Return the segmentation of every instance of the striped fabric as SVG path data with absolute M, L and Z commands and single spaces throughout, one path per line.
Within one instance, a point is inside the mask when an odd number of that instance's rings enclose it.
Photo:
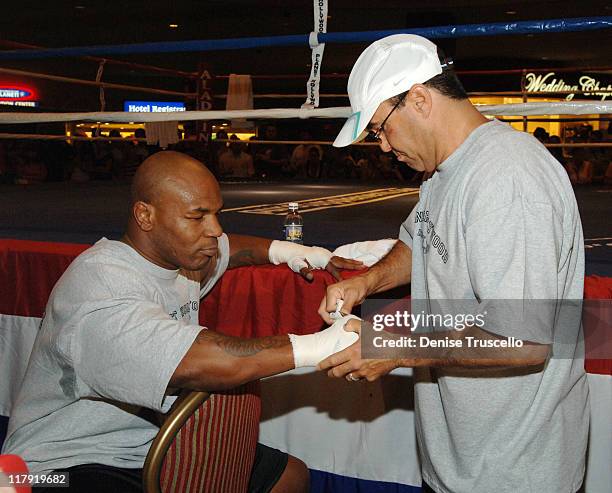
M 254 459 L 261 409 L 259 390 L 259 382 L 253 382 L 236 389 L 211 394 L 210 398 L 189 418 L 176 437 L 167 454 L 162 468 L 160 482 L 162 493 L 239 493 L 246 492 Z

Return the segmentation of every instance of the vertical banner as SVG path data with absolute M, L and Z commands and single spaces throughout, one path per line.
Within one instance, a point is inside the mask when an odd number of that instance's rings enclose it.
M 328 0 L 313 0 L 314 12 L 314 31 L 310 33 L 309 42 L 312 52 L 312 56 L 311 71 L 309 79 L 307 83 L 307 97 L 305 103 L 301 106 L 315 108 L 319 106 L 319 94 L 321 66 L 325 44 L 318 42 L 318 34 L 327 32 Z
M 197 94 L 196 109 L 199 111 L 207 111 L 212 110 L 213 106 L 212 91 L 212 76 L 208 68 L 201 64 L 198 72 L 197 87 Z M 210 131 L 209 124 L 205 121 L 197 121 L 197 140 L 205 142 L 209 142 Z

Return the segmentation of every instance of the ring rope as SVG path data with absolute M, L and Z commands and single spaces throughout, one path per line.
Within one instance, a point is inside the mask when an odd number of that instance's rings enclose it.
M 318 43 L 352 43 L 371 42 L 389 35 L 404 33 L 417 34 L 430 39 L 498 35 L 569 32 L 608 29 L 612 27 L 612 16 L 583 18 L 536 20 L 479 24 L 454 25 L 418 28 L 377 31 L 327 33 L 318 34 Z M 36 50 L 8 50 L 0 52 L 0 60 L 21 60 L 91 55 L 95 56 L 125 54 L 194 52 L 217 51 L 239 49 L 266 48 L 281 46 L 309 46 L 310 34 L 300 34 L 264 37 L 257 37 L 171 42 L 157 42 L 116 45 L 103 45 L 84 47 L 71 47 Z
M 108 88 L 143 92 L 188 98 L 192 99 L 197 97 L 197 93 L 188 93 L 176 91 L 151 88 L 104 82 L 80 79 L 41 73 L 32 72 L 14 69 L 0 68 L 0 73 L 37 78 L 62 82 L 101 87 L 102 88 Z
M 0 113 L 0 124 L 46 123 L 79 121 L 88 122 L 121 123 L 138 122 L 142 123 L 172 121 L 201 121 L 242 119 L 337 118 L 348 118 L 351 114 L 351 107 L 314 108 L 313 109 L 301 108 L 294 109 L 286 108 L 248 110 L 212 111 L 193 111 L 158 113 L 102 112 L 52 113 L 34 113 L 12 112 Z M 543 115 L 579 115 L 612 114 L 612 102 L 600 101 L 602 102 L 571 101 L 573 102 L 540 102 L 494 105 L 477 105 L 476 108 L 482 113 L 489 116 L 520 116 Z

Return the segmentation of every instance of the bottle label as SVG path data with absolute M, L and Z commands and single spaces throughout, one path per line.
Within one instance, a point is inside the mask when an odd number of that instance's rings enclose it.
M 303 225 L 285 225 L 285 240 L 295 242 L 302 242 L 303 238 Z

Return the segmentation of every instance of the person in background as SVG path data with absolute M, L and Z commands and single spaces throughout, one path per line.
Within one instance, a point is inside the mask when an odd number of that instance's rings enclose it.
M 610 148 L 602 147 L 592 147 L 590 150 L 590 156 L 592 164 L 593 182 L 596 183 L 600 183 L 604 182 L 606 173 L 611 162 L 610 155 Z M 599 144 L 603 143 L 604 138 L 602 130 L 593 130 L 590 135 L 590 143 Z
M 289 161 L 290 165 L 289 168 L 290 170 L 296 178 L 303 179 L 307 177 L 316 177 L 314 176 L 310 176 L 308 172 L 308 164 L 310 157 L 310 149 L 314 147 L 319 152 L 318 160 L 320 161 L 323 156 L 323 151 L 320 145 L 309 144 L 308 141 L 312 141 L 312 136 L 309 131 L 305 130 L 300 132 L 300 140 L 305 142 L 297 145 L 293 150 Z M 319 172 L 315 172 L 315 175 L 318 176 Z
M 549 152 L 554 156 L 557 161 L 563 165 L 565 164 L 565 159 L 563 155 L 563 147 L 548 147 Z M 559 136 L 555 135 L 551 135 L 549 139 L 549 144 L 560 144 L 561 140 Z
M 0 184 L 10 184 L 14 183 L 15 178 L 14 174 L 10 172 L 8 162 L 6 146 L 4 142 L 0 142 Z
M 286 146 L 282 144 L 274 143 L 262 144 L 258 144 L 255 150 L 255 168 L 257 172 L 262 178 L 271 179 L 276 179 L 281 177 L 289 162 L 288 153 Z M 271 141 L 275 141 L 279 140 L 278 132 L 276 127 L 272 125 L 267 125 L 264 129 L 262 140 Z
M 23 185 L 40 184 L 46 180 L 48 172 L 46 167 L 39 154 L 39 144 L 34 142 L 27 142 L 22 148 L 23 153 L 18 162 L 17 167 L 17 175 L 15 181 L 16 184 Z
M 550 137 L 547 131 L 542 127 L 538 127 L 533 131 L 533 136 L 542 143 L 545 144 L 549 142 Z
M 255 174 L 252 156 L 244 151 L 244 145 L 235 134 L 230 137 L 231 141 L 229 151 L 222 154 L 219 158 L 219 174 L 221 177 L 234 178 L 252 178 Z
M 608 166 L 604 175 L 604 184 L 607 186 L 612 186 L 612 148 L 606 148 L 608 158 L 609 162 Z M 604 142 L 609 144 L 612 143 L 612 122 L 609 122 L 608 126 L 607 131 L 604 135 Z

